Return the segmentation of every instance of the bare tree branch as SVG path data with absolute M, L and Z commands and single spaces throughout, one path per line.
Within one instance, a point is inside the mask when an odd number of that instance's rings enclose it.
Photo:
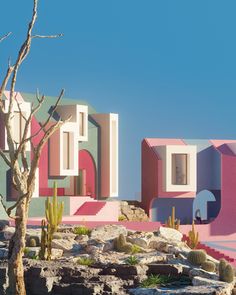
M 4 150 L 0 149 L 0 155 L 8 166 L 11 168 L 13 167 L 9 158 L 3 151 Z
M 11 215 L 12 210 L 16 207 L 16 205 L 13 209 L 12 206 L 8 208 L 6 206 L 3 200 L 4 200 L 4 196 L 3 198 L 2 194 L 0 194 L 0 201 L 4 209 L 4 210 L 8 216 L 10 218 L 15 220 L 20 218 L 17 216 L 15 216 Z M 15 202 L 14 206 L 16 204 Z
M 9 37 L 12 33 L 13 32 L 8 32 L 8 33 L 1 37 L 0 38 L 0 42 L 1 42 L 5 39 Z
M 34 35 L 33 34 L 32 39 L 35 38 L 56 38 L 61 37 L 64 35 L 62 34 L 57 34 L 55 35 Z

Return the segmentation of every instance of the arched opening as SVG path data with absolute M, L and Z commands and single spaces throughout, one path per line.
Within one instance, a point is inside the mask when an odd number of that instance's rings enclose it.
M 209 223 L 218 215 L 219 209 L 218 211 L 220 204 L 220 196 L 218 197 L 212 192 L 208 190 L 202 190 L 197 194 L 193 203 L 193 219 L 194 219 L 199 223 Z
M 84 149 L 79 151 L 79 176 L 77 176 L 76 175 L 74 184 L 75 186 L 75 195 L 85 196 L 89 196 L 93 198 L 96 198 L 97 194 L 96 189 L 96 168 L 93 157 L 92 156 L 87 150 Z

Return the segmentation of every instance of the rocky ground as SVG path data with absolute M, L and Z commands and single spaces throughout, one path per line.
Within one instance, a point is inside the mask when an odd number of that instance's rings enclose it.
M 120 225 L 108 225 L 94 229 L 87 235 L 83 235 L 73 226 L 61 226 L 53 241 L 53 252 L 54 260 L 50 262 L 38 260 L 39 247 L 41 232 L 40 228 L 28 228 L 27 233 L 27 244 L 24 261 L 26 286 L 28 295 L 40 295 L 49 294 L 53 295 L 98 294 L 131 294 L 135 295 L 146 294 L 202 294 L 227 295 L 234 294 L 234 282 L 228 283 L 220 281 L 217 272 L 208 272 L 187 262 L 187 255 L 191 249 L 182 241 L 182 234 L 176 230 L 162 227 L 153 232 L 144 232 L 130 231 Z M 0 294 L 4 295 L 7 287 L 7 246 L 15 229 L 0 221 Z M 149 284 L 156 277 L 167 279 L 156 284 Z M 214 262 L 218 268 L 219 262 L 208 255 L 207 259 Z M 125 238 L 123 242 L 117 238 L 121 236 Z

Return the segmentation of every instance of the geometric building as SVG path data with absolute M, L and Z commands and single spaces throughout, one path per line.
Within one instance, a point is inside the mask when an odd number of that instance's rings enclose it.
M 63 215 L 74 220 L 117 220 L 119 212 L 119 204 L 112 199 L 118 196 L 118 114 L 99 114 L 89 105 L 85 101 L 63 98 L 60 103 L 51 119 L 52 123 L 62 118 L 62 120 L 70 118 L 70 120 L 60 127 L 51 137 L 44 147 L 42 151 L 36 178 L 36 188 L 30 206 L 29 217 L 39 217 L 44 216 L 44 208 L 45 197 L 53 195 L 53 181 L 57 182 L 59 200 L 64 201 L 64 211 Z M 0 191 L 2 195 L 6 197 L 7 206 L 16 199 L 16 192 L 12 185 L 11 172 L 0 157 L 0 170 L 1 186 Z M 30 131 L 33 135 L 40 127 L 40 123 L 44 122 L 50 113 L 53 105 L 54 105 L 58 97 L 47 97 L 40 110 L 33 119 L 31 124 Z M 21 106 L 22 111 L 25 117 L 29 115 L 32 103 L 36 104 L 36 95 L 17 92 L 15 96 Z M 14 138 L 17 143 L 23 134 L 24 126 L 24 119 L 21 119 L 17 103 L 13 105 L 14 115 L 13 119 L 14 129 Z M 0 146 L 7 154 L 8 149 L 5 130 L 1 126 L 1 122 L 2 118 L 0 118 Z M 6 90 L 4 103 L 7 107 L 8 101 L 9 93 Z M 30 144 L 27 148 L 28 157 L 30 157 L 31 149 Z M 0 218 L 3 217 L 4 213 L 0 205 Z M 33 143 L 37 144 L 38 137 L 36 136 Z
M 142 206 L 152 221 L 156 221 L 165 222 L 171 214 L 171 208 L 175 206 L 176 218 L 180 219 L 181 224 L 191 224 L 193 219 L 197 222 L 210 225 L 209 232 L 210 235 L 226 235 L 236 233 L 236 140 L 195 140 L 179 139 L 145 138 L 142 142 Z

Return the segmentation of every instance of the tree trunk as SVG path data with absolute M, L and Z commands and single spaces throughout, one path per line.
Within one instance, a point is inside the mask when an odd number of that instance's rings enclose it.
M 15 221 L 15 232 L 10 243 L 9 248 L 8 271 L 9 282 L 9 286 L 7 292 L 8 295 L 26 295 L 25 285 L 24 278 L 24 271 L 22 258 L 24 253 L 26 229 L 28 212 L 28 203 L 26 199 L 17 206 L 16 211 L 16 216 L 21 217 Z

